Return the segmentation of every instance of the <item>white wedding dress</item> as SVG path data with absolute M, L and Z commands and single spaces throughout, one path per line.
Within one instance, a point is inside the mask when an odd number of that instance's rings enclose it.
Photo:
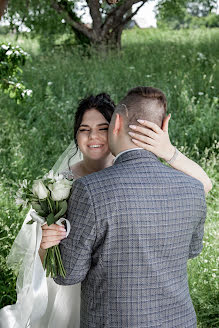
M 67 286 L 57 285 L 52 278 L 46 278 L 46 274 L 44 270 L 38 253 L 42 236 L 41 224 L 35 222 L 31 226 L 25 223 L 30 220 L 29 212 L 17 237 L 16 238 L 9 256 L 11 262 L 15 264 L 21 259 L 23 263 L 20 269 L 17 281 L 17 300 L 16 304 L 6 306 L 0 310 L 0 328 L 80 328 L 80 302 L 81 284 Z M 62 167 L 58 162 L 59 171 L 67 178 L 74 179 L 80 178 L 75 176 L 69 169 L 63 172 Z
M 42 318 L 30 326 L 32 328 L 80 328 L 80 302 L 81 284 L 66 286 L 57 285 L 52 278 L 47 278 L 48 294 L 48 303 L 46 312 Z

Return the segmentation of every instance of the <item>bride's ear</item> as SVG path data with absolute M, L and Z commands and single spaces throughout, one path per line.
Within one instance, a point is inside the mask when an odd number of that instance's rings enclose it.
M 117 113 L 116 116 L 114 125 L 113 134 L 117 135 L 121 129 L 123 120 L 122 121 L 122 117 L 121 115 Z

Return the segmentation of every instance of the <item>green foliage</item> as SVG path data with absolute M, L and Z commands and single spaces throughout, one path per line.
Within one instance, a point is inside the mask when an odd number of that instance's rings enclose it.
M 197 28 L 204 27 L 211 28 L 219 26 L 219 15 L 212 12 L 217 8 L 217 1 L 215 0 L 190 1 L 186 0 L 175 1 L 171 0 L 163 0 L 158 2 L 158 5 L 156 6 L 157 14 L 157 23 L 158 27 L 163 28 L 172 29 L 189 28 Z
M 21 66 L 24 66 L 26 59 L 28 55 L 23 49 L 18 46 L 13 46 L 9 43 L 0 43 L 0 89 L 7 93 L 11 98 L 15 98 L 18 103 L 28 97 L 32 94 L 32 90 L 26 89 L 25 85 L 21 82 L 20 77 L 22 71 Z
M 178 17 L 174 17 L 167 19 L 162 20 L 158 20 L 157 24 L 159 28 L 172 29 L 183 29 L 181 28 L 187 29 L 208 28 L 212 28 L 219 27 L 219 15 L 215 14 L 210 14 L 207 16 L 203 17 L 193 16 L 185 12 L 184 16 Z
M 124 96 L 128 89 L 138 85 L 151 85 L 162 89 L 168 97 L 168 110 L 172 115 L 169 128 L 171 141 L 184 153 L 203 166 L 213 183 L 214 187 L 208 198 L 208 213 L 206 228 L 204 250 L 200 256 L 189 263 L 189 281 L 191 294 L 198 318 L 200 328 L 217 327 L 218 284 L 214 274 L 218 264 L 216 257 L 216 232 L 218 225 L 216 217 L 218 210 L 215 205 L 219 190 L 214 186 L 218 180 L 217 164 L 218 158 L 218 96 L 219 76 L 218 71 L 219 29 L 167 31 L 151 29 L 135 29 L 125 31 L 123 35 L 123 51 L 101 54 L 92 50 L 85 52 L 78 47 L 74 47 L 72 52 L 62 48 L 42 54 L 35 40 L 31 41 L 21 38 L 15 41 L 31 53 L 32 60 L 26 63 L 23 74 L 24 83 L 30 86 L 33 91 L 33 95 L 29 102 L 19 106 L 5 95 L 1 94 L 1 104 L 0 119 L 1 123 L 0 144 L 1 192 L 0 207 L 1 249 L 0 266 L 2 270 L 0 277 L 0 287 L 2 291 L 1 306 L 15 302 L 15 276 L 6 268 L 5 259 L 11 245 L 25 215 L 15 207 L 13 198 L 18 188 L 17 183 L 25 178 L 34 179 L 49 171 L 59 156 L 70 143 L 73 137 L 73 122 L 74 112 L 80 99 L 92 93 L 108 92 L 116 102 Z

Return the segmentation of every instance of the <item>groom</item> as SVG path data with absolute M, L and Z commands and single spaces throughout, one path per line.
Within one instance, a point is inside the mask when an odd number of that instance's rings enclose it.
M 134 124 L 139 117 L 161 125 L 166 111 L 166 97 L 160 90 L 149 87 L 138 87 L 130 90 L 117 107 L 109 127 L 109 143 L 111 151 L 116 157 L 113 166 L 79 179 L 75 182 L 68 206 L 68 215 L 72 228 L 69 236 L 61 242 L 60 247 L 64 265 L 67 273 L 66 278 L 59 277 L 54 280 L 59 284 L 68 285 L 82 282 L 81 293 L 81 328 L 87 328 L 178 328 L 196 327 L 196 316 L 189 293 L 187 278 L 187 260 L 198 255 L 202 248 L 203 229 L 206 213 L 205 197 L 202 184 L 193 178 L 162 164 L 155 155 L 134 145 L 128 133 L 129 125 Z

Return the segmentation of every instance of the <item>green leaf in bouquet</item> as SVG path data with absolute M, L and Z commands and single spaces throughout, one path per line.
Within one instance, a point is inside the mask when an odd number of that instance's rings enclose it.
M 46 214 L 48 214 L 50 211 L 47 200 L 40 200 L 40 204 L 42 211 Z
M 58 220 L 60 218 L 66 213 L 67 209 L 67 201 L 65 200 L 60 202 L 59 203 L 59 209 L 60 209 L 58 213 L 54 216 L 55 220 Z
M 50 199 L 50 202 L 53 209 L 53 211 L 55 211 L 56 205 L 54 200 Z
M 44 211 L 39 203 L 32 203 L 33 210 L 34 209 L 37 213 L 38 215 L 43 216 L 47 215 L 47 212 Z
M 55 223 L 56 220 L 53 213 L 50 213 L 47 217 L 46 221 L 47 221 L 48 226 L 54 223 Z

